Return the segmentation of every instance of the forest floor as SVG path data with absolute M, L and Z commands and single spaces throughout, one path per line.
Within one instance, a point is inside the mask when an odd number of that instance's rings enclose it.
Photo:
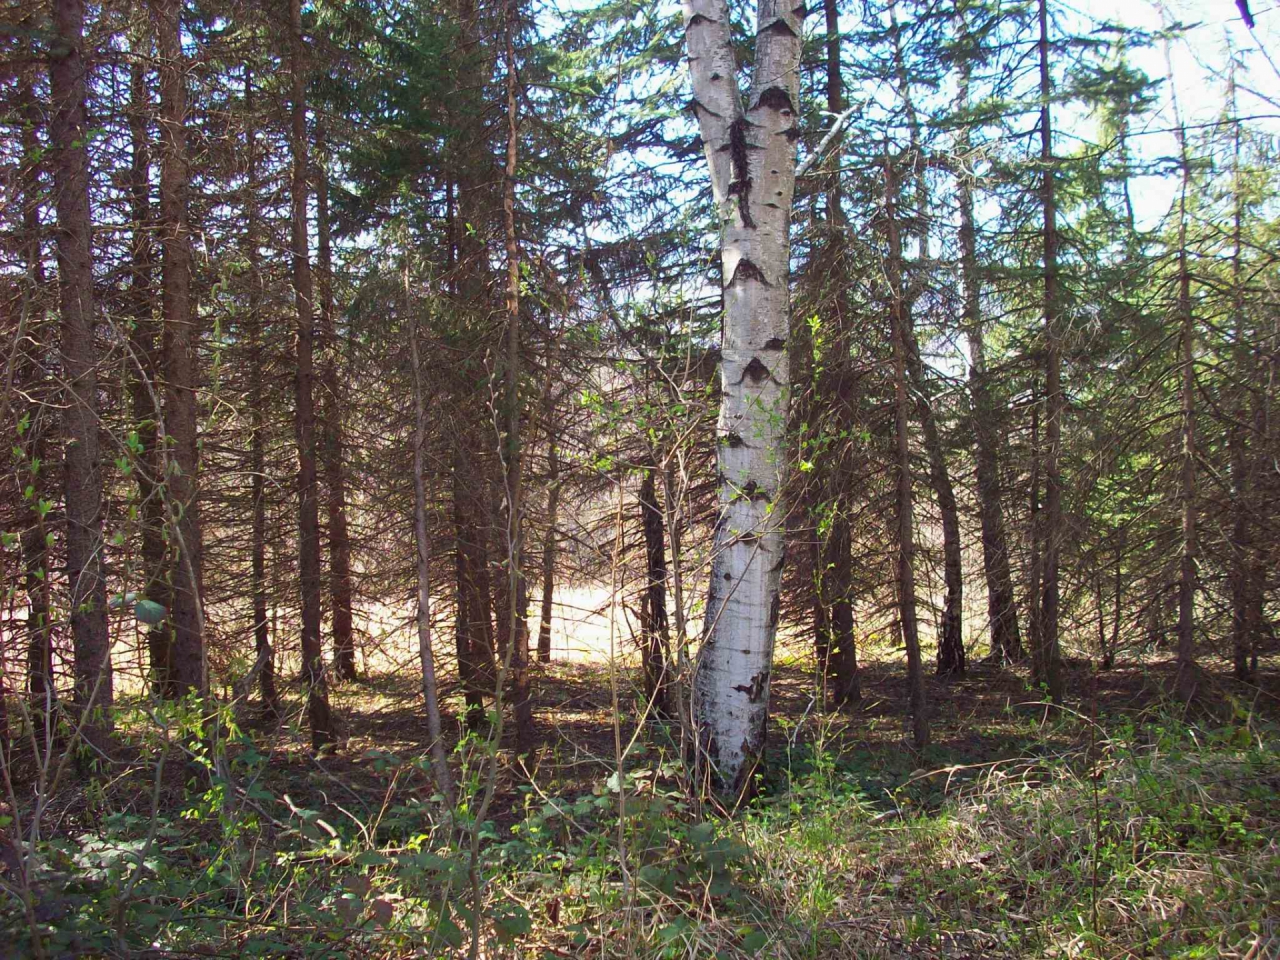
M 933 744 L 921 755 L 910 749 L 905 716 L 906 683 L 896 663 L 863 663 L 863 701 L 850 712 L 824 711 L 814 702 L 811 664 L 784 655 L 774 673 L 768 759 L 754 800 L 729 819 L 692 802 L 667 728 L 652 723 L 636 737 L 637 698 L 634 668 L 576 660 L 534 666 L 538 744 L 518 766 L 501 750 L 494 800 L 482 823 L 486 957 L 819 958 L 1280 957 L 1280 669 L 1268 662 L 1257 686 L 1240 685 L 1219 671 L 1204 673 L 1201 705 L 1186 711 L 1168 701 L 1169 663 L 1127 664 L 1104 673 L 1069 663 L 1069 707 L 1048 711 L 1020 671 L 975 664 L 963 680 L 929 682 Z M 31 956 L 30 919 L 46 930 L 46 955 L 161 956 L 446 957 L 465 944 L 470 908 L 466 837 L 451 835 L 432 782 L 416 671 L 397 671 L 338 686 L 332 693 L 345 741 L 317 757 L 304 737 L 299 690 L 291 684 L 283 725 L 243 707 L 225 777 L 211 776 L 196 762 L 172 762 L 155 778 L 158 749 L 141 715 L 114 777 L 92 792 L 74 784 L 49 804 L 63 839 L 34 890 L 28 917 L 0 909 L 15 931 L 0 956 Z M 484 781 L 484 740 L 474 736 L 456 748 L 464 820 L 474 817 Z

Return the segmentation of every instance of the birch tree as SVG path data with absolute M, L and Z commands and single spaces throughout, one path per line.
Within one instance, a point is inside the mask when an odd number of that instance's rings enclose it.
M 764 750 L 772 653 L 779 613 L 779 590 L 783 551 L 781 490 L 784 470 L 784 434 L 789 388 L 789 225 L 795 179 L 799 63 L 804 5 L 793 0 L 758 0 L 755 64 L 745 97 L 739 83 L 726 0 L 685 0 L 686 43 L 693 88 L 693 110 L 700 127 L 720 228 L 724 317 L 721 364 L 721 405 L 717 425 L 719 511 L 704 633 L 694 683 L 694 709 L 698 727 L 699 773 L 726 795 L 741 794 Z

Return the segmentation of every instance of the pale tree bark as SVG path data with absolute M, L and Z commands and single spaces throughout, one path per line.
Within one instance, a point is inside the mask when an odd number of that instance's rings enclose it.
M 53 165 L 61 320 L 62 373 L 67 386 L 64 421 L 67 443 L 64 457 L 65 475 L 66 555 L 74 661 L 74 702 L 77 710 L 88 713 L 83 726 L 85 738 L 94 748 L 105 749 L 112 726 L 113 683 L 103 562 L 103 478 L 98 427 L 98 352 L 96 347 L 88 154 L 89 132 L 85 107 L 87 64 L 83 49 L 85 6 L 82 0 L 55 0 L 53 7 L 53 40 L 50 51 L 50 85 L 53 108 L 50 136 Z
M 191 253 L 188 221 L 188 167 L 185 128 L 187 106 L 186 85 L 186 59 L 181 46 L 181 0 L 152 0 L 150 12 L 155 23 L 161 99 L 160 233 L 162 252 L 162 302 L 165 381 L 164 432 L 173 449 L 164 480 L 174 546 L 170 620 L 173 632 L 169 678 L 177 693 L 207 693 L 207 667 L 202 632 L 202 536 L 199 511 L 198 456 L 198 406 L 196 396 L 196 315 L 191 302 Z
M 299 502 L 299 569 L 302 615 L 301 648 L 304 680 L 308 691 L 308 715 L 313 746 L 317 748 L 333 741 L 335 737 L 328 696 L 327 681 L 321 638 L 321 583 L 314 396 L 314 297 L 309 255 L 307 212 L 309 171 L 305 92 L 306 84 L 305 41 L 303 37 L 300 0 L 290 0 L 291 49 L 290 54 L 291 92 L 291 215 L 292 271 L 297 313 L 295 389 L 295 430 L 299 462 L 297 479 Z
M 914 577 L 914 543 L 913 486 L 909 429 L 911 401 L 908 395 L 908 335 L 904 298 L 901 244 L 897 211 L 898 185 L 891 158 L 886 152 L 884 159 L 886 201 L 885 219 L 889 250 L 887 266 L 890 301 L 890 320 L 894 367 L 896 482 L 897 574 L 898 622 L 907 657 L 908 681 L 913 743 L 918 751 L 929 744 L 929 732 L 922 660 L 918 632 L 917 602 Z
M 739 90 L 727 0 L 685 0 L 686 39 L 697 117 L 710 170 L 713 196 L 720 219 L 724 322 L 721 368 L 722 399 L 718 423 L 719 507 L 704 635 L 694 683 L 700 761 L 712 781 L 725 795 L 741 795 L 764 753 L 773 648 L 779 613 L 779 585 L 783 562 L 782 487 L 786 458 L 784 439 L 789 389 L 789 225 L 795 177 L 799 64 L 804 6 L 789 0 L 758 0 L 754 70 L 745 104 Z
M 339 368 L 342 350 L 336 330 L 329 206 L 329 184 L 323 124 L 317 125 L 316 138 L 317 158 L 315 176 L 317 227 L 317 280 L 322 348 L 321 387 L 322 458 L 327 497 L 329 548 L 329 585 L 335 673 L 342 680 L 356 680 L 357 674 L 353 629 L 351 561 L 351 542 L 347 517 L 343 414 L 345 407 Z
M 956 184 L 960 219 L 959 230 L 961 279 L 963 287 L 963 321 L 970 349 L 969 385 L 973 404 L 972 420 L 976 451 L 976 485 L 979 502 L 984 572 L 987 588 L 991 659 L 999 664 L 1019 661 L 1023 655 L 1002 501 L 997 424 L 1002 418 L 992 394 L 986 356 L 984 328 L 971 175 L 967 167 L 970 162 L 968 127 L 962 125 L 957 150 Z M 958 100 L 962 109 L 968 108 L 969 79 L 967 66 L 962 70 Z
M 438 789 L 448 808 L 452 809 L 454 802 L 454 790 L 445 747 L 434 658 L 431 613 L 430 543 L 428 532 L 426 489 L 424 475 L 427 437 L 430 425 L 423 371 L 418 340 L 418 314 L 412 307 L 410 295 L 408 257 L 406 253 L 404 273 L 404 290 L 407 330 L 413 374 L 415 425 L 413 454 L 414 516 L 418 597 L 417 621 L 418 649 L 422 675 L 422 685 L 434 775 Z
M 1033 680 L 1044 685 L 1051 701 L 1059 704 L 1063 697 L 1059 642 L 1059 555 L 1063 535 L 1062 482 L 1060 465 L 1062 425 L 1066 407 L 1061 381 L 1061 331 L 1058 252 L 1059 242 L 1056 220 L 1055 165 L 1052 147 L 1051 87 L 1049 58 L 1047 0 L 1038 0 L 1039 37 L 1038 41 L 1041 107 L 1040 116 L 1043 230 L 1046 421 L 1044 461 L 1045 503 L 1043 529 L 1039 639 L 1033 666 Z

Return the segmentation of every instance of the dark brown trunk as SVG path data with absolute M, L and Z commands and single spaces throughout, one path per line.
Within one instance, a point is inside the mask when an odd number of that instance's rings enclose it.
M 428 508 L 426 478 L 426 446 L 429 428 L 424 370 L 419 347 L 419 316 L 411 301 L 409 258 L 406 250 L 403 273 L 405 309 L 413 378 L 415 420 L 413 450 L 414 521 L 417 585 L 417 606 L 416 617 L 423 692 L 434 777 L 446 808 L 452 810 L 455 797 L 444 738 L 433 646 L 433 632 L 431 618 L 431 561 L 428 533 Z
M 1257 642 L 1262 619 L 1260 583 L 1254 578 L 1257 550 L 1254 540 L 1253 501 L 1257 478 L 1255 468 L 1260 458 L 1249 450 L 1250 441 L 1255 448 L 1262 448 L 1262 425 L 1255 413 L 1262 405 L 1250 401 L 1251 395 L 1260 390 L 1246 322 L 1242 265 L 1243 188 L 1240 165 L 1241 128 L 1238 120 L 1233 127 L 1233 247 L 1231 265 L 1232 308 L 1235 330 L 1235 360 L 1241 384 L 1234 422 L 1228 435 L 1232 484 L 1232 520 L 1230 582 L 1232 605 L 1232 656 L 1234 677 L 1243 681 L 1253 680 L 1250 655 Z M 1236 102 L 1234 69 L 1230 75 L 1230 107 L 1234 115 Z
M 973 405 L 972 423 L 976 449 L 976 485 L 980 511 L 984 573 L 987 589 L 991 658 L 996 664 L 1020 661 L 1023 654 L 1003 511 L 998 447 L 999 423 L 1004 419 L 994 399 L 987 366 L 971 180 L 962 171 L 957 179 L 960 214 L 961 273 L 964 291 L 963 314 L 971 355 L 969 382 Z M 962 82 L 961 105 L 967 106 L 968 77 L 966 73 Z M 967 163 L 967 133 L 961 145 L 961 163 Z
M 1040 602 L 1043 562 L 1043 519 L 1041 507 L 1041 465 L 1040 416 L 1041 402 L 1033 386 L 1031 402 L 1030 445 L 1031 467 L 1029 485 L 1029 529 L 1030 533 L 1027 600 L 1028 612 L 1028 630 L 1033 670 L 1039 662 L 1042 646 L 1042 611 Z
M 894 370 L 896 459 L 897 589 L 899 608 L 899 627 L 907 656 L 909 693 L 912 724 L 913 743 L 918 751 L 928 745 L 929 735 L 922 660 L 918 633 L 917 610 L 914 576 L 914 522 L 909 420 L 911 403 L 908 393 L 907 348 L 907 322 L 905 317 L 901 241 L 897 217 L 898 186 L 891 159 L 886 153 L 884 160 L 886 221 L 889 249 L 887 268 L 890 300 L 890 320 Z
M 301 648 L 304 681 L 308 692 L 308 715 L 313 746 L 317 748 L 333 741 L 335 737 L 328 696 L 326 671 L 321 638 L 321 590 L 320 541 L 316 460 L 316 428 L 313 393 L 314 369 L 314 297 L 308 246 L 307 211 L 309 170 L 305 94 L 307 74 L 300 0 L 290 0 L 292 113 L 291 140 L 292 165 L 291 200 L 292 271 L 297 313 L 295 391 L 295 431 L 299 462 L 297 481 L 299 504 L 299 567 L 302 619 Z
M 504 232 L 507 274 L 506 304 L 507 308 L 506 352 L 504 368 L 504 402 L 506 418 L 506 435 L 504 439 L 505 481 L 505 508 L 511 649 L 509 655 L 511 693 L 518 748 L 523 750 L 532 744 L 533 721 L 528 664 L 527 582 L 522 569 L 524 534 L 521 432 L 521 411 L 519 398 L 520 355 L 520 251 L 515 218 L 515 192 L 519 141 L 518 86 L 513 37 L 516 25 L 512 3 L 508 0 L 505 28 L 507 143 L 503 196 Z
M 554 420 L 554 405 L 548 401 L 548 461 L 549 465 L 547 499 L 547 523 L 542 552 L 542 590 L 540 623 L 537 646 L 538 661 L 545 663 L 551 661 L 551 640 L 554 588 L 554 580 L 558 535 L 557 530 L 560 489 L 559 471 L 560 467 L 556 432 L 557 426 Z
M 847 502 L 841 502 L 837 516 L 832 521 L 823 552 L 822 565 L 824 569 L 823 602 L 828 614 L 830 698 L 832 707 L 844 707 L 860 701 L 862 697 L 856 647 L 853 595 L 852 540 L 849 520 L 846 514 Z
M 131 360 L 129 386 L 130 404 L 139 446 L 135 471 L 140 503 L 142 577 L 144 582 L 143 596 L 171 611 L 170 564 L 165 539 L 166 513 L 162 488 L 163 466 L 157 443 L 157 425 L 164 412 L 157 407 L 160 397 L 159 379 L 161 328 L 155 316 L 153 280 L 154 262 L 152 234 L 154 226 L 150 195 L 150 133 L 148 121 L 152 108 L 143 59 L 148 48 L 137 49 L 130 65 L 131 101 L 129 119 L 131 152 L 130 195 L 132 230 L 129 302 Z M 177 694 L 171 678 L 171 625 L 169 618 L 146 629 L 150 674 L 154 694 L 169 699 Z
M 658 716 L 669 716 L 667 690 L 670 665 L 670 642 L 666 591 L 667 570 L 665 532 L 663 513 L 657 501 L 656 486 L 657 466 L 651 463 L 644 470 L 638 496 L 646 559 L 646 582 L 641 608 L 641 649 L 646 698 Z
M 927 383 L 912 323 L 910 310 L 904 304 L 903 319 L 906 330 L 907 366 L 917 401 L 916 405 L 921 424 L 930 471 L 930 483 L 938 504 L 943 534 L 945 599 L 937 652 L 937 674 L 944 677 L 963 676 L 966 668 L 966 657 L 962 634 L 963 574 L 958 507 L 933 407 L 927 396 Z
M 1195 653 L 1195 608 L 1198 557 L 1196 452 L 1195 361 L 1195 321 L 1191 298 L 1191 275 L 1187 242 L 1187 201 L 1192 181 L 1185 129 L 1180 125 L 1178 135 L 1181 172 L 1181 190 L 1179 202 L 1179 231 L 1177 308 L 1180 325 L 1180 397 L 1181 415 L 1180 498 L 1182 510 L 1182 539 L 1179 569 L 1177 634 L 1178 638 L 1176 692 L 1185 701 L 1194 696 L 1198 683 Z
M 492 691 L 493 639 L 487 549 L 477 519 L 474 466 L 466 449 L 468 435 L 464 433 L 455 445 L 452 478 L 452 494 L 454 515 L 457 610 L 456 644 L 460 678 L 466 704 L 466 720 L 472 730 L 478 729 L 485 719 L 484 694 Z
M 171 599 L 172 649 L 168 677 L 177 693 L 207 694 L 207 671 L 203 640 L 202 583 L 202 537 L 199 509 L 196 367 L 197 334 L 196 315 L 191 302 L 191 247 L 187 220 L 188 168 L 185 131 L 186 115 L 186 60 L 181 46 L 181 0 L 153 0 L 150 11 L 155 22 L 161 99 L 160 122 L 161 162 L 159 220 L 162 254 L 162 303 L 165 381 L 164 428 L 172 466 L 166 466 L 164 478 L 170 533 L 174 542 Z
M 817 611 L 815 621 L 821 678 L 829 691 L 831 706 L 846 706 L 862 699 L 854 628 L 851 535 L 848 516 L 850 501 L 847 471 L 834 462 L 815 479 L 814 508 L 825 486 L 833 500 L 834 515 L 823 544 L 815 533 Z M 831 356 L 832 375 L 837 378 L 836 431 L 842 435 L 856 430 L 851 366 L 847 350 L 848 339 L 852 332 L 842 302 L 837 300 L 832 323 L 844 346 Z M 837 117 L 845 108 L 838 6 L 835 0 L 824 0 L 827 111 Z M 831 228 L 825 256 L 831 264 L 839 265 L 844 256 L 845 242 L 843 200 L 839 168 L 840 150 L 833 151 L 837 163 L 826 192 L 827 217 Z M 812 369 L 812 355 L 804 357 L 800 370 Z
M 961 178 L 961 234 L 963 283 L 965 288 L 965 314 L 972 360 L 969 381 L 973 404 L 973 429 L 976 451 L 975 458 L 976 486 L 979 503 L 982 538 L 984 576 L 987 584 L 988 616 L 992 661 L 1003 664 L 1022 660 L 1023 653 L 1003 510 L 998 445 L 998 423 L 1004 419 L 993 397 L 986 363 L 983 324 L 981 316 L 972 199 L 966 180 Z
M 322 351 L 321 378 L 321 422 L 323 426 L 323 464 L 328 497 L 327 502 L 330 565 L 329 578 L 335 673 L 342 680 L 356 680 L 357 674 L 353 630 L 351 560 L 351 542 L 347 519 L 343 413 L 345 405 L 338 365 L 344 353 L 336 331 L 329 207 L 329 189 L 323 127 L 317 129 L 317 159 L 315 177 L 318 237 L 317 254 L 317 279 L 319 298 Z
M 246 325 L 249 344 L 250 459 L 252 520 L 251 590 L 253 609 L 253 628 L 259 691 L 268 714 L 279 715 L 280 705 L 275 680 L 274 652 L 271 645 L 266 572 L 266 513 L 264 357 L 262 303 L 263 280 L 261 271 L 257 189 L 258 163 L 254 89 L 251 71 L 246 66 L 244 82 L 245 113 L 247 118 L 246 143 L 247 152 L 245 197 L 246 227 L 245 243 L 249 272 Z
M 914 326 L 914 303 L 922 285 L 917 279 L 903 294 L 902 316 L 907 367 L 916 401 L 929 467 L 930 484 L 938 504 L 943 536 L 945 598 L 942 619 L 938 636 L 937 670 L 938 676 L 960 676 L 965 672 L 965 652 L 963 642 L 963 573 L 958 510 L 925 371 Z M 915 214 L 918 265 L 922 277 L 927 269 L 928 249 L 928 192 L 919 121 L 910 89 L 911 78 L 906 68 L 901 31 L 894 2 L 890 2 L 889 10 L 894 46 L 893 52 L 896 78 L 907 116 L 910 140 L 910 157 L 915 178 L 917 207 Z
M 1113 667 L 1119 646 L 1124 589 L 1123 562 L 1127 547 L 1127 535 L 1122 527 L 1120 544 L 1117 550 L 1114 567 L 1113 588 L 1114 592 L 1113 603 L 1113 615 L 1109 643 L 1103 655 L 1102 668 L 1107 671 Z
M 841 62 L 841 34 L 839 26 L 837 0 L 823 0 L 825 33 L 826 81 L 826 109 L 833 117 L 841 114 L 845 108 L 843 77 Z M 839 159 L 842 151 L 837 149 L 832 152 L 835 159 L 835 169 L 826 193 L 827 216 L 833 227 L 841 226 L 845 221 L 843 209 Z M 842 232 L 833 230 L 831 239 L 838 244 L 843 238 Z
M 22 254 L 26 271 L 27 331 L 30 346 L 24 346 L 23 382 L 31 386 L 30 420 L 20 441 L 27 470 L 18 474 L 18 492 L 25 509 L 30 511 L 20 538 L 24 583 L 27 596 L 27 690 L 38 750 L 43 748 L 51 736 L 57 698 L 53 668 L 48 540 L 44 517 L 36 506 L 54 493 L 46 488 L 45 472 L 32 465 L 47 463 L 48 399 L 45 377 L 38 359 L 49 334 L 44 325 L 46 285 L 41 238 L 39 164 L 41 149 L 37 133 L 42 120 L 39 102 L 34 94 L 32 78 L 26 69 L 19 72 L 19 101 L 23 104 L 22 151 L 25 167 L 22 179 Z
M 1044 458 L 1045 494 L 1040 642 L 1033 672 L 1034 682 L 1044 685 L 1051 701 L 1061 703 L 1063 696 L 1060 662 L 1059 627 L 1059 558 L 1064 529 L 1060 460 L 1062 423 L 1066 407 L 1061 381 L 1061 347 L 1059 278 L 1054 159 L 1052 148 L 1047 0 L 1039 0 L 1039 61 L 1041 108 L 1040 116 L 1043 226 L 1046 417 Z
M 830 621 L 824 591 L 826 572 L 824 562 L 824 542 L 817 529 L 816 513 L 812 513 L 815 523 L 810 535 L 809 547 L 811 564 L 813 572 L 813 632 L 817 668 L 816 679 L 819 691 L 825 701 L 827 684 L 832 675 Z M 813 501 L 816 506 L 817 497 L 813 496 Z
M 50 71 L 53 113 L 50 135 L 54 181 L 61 316 L 62 372 L 66 386 L 64 432 L 67 442 L 64 456 L 67 572 L 70 589 L 69 607 L 74 659 L 74 701 L 78 710 L 87 714 L 83 729 L 87 742 L 97 749 L 105 749 L 112 726 L 113 685 L 103 564 L 103 479 L 98 430 L 98 354 L 96 345 L 89 185 L 88 146 L 90 139 L 85 110 L 86 80 L 89 67 L 83 52 L 84 0 L 54 0 Z

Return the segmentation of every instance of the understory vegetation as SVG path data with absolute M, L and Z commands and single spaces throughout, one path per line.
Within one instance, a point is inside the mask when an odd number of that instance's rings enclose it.
M 0 960 L 909 960 L 1280 960 L 1280 34 L 1280 8 L 1235 0 L 7 0 L 0 0 Z
M 335 692 L 352 722 L 352 737 L 343 753 L 308 757 L 299 733 L 226 724 L 211 756 L 208 735 L 181 701 L 139 720 L 139 753 L 120 775 L 90 791 L 62 789 L 46 814 L 60 829 L 39 846 L 40 869 L 21 900 L 5 902 L 6 956 L 450 957 L 467 948 L 473 921 L 479 920 L 484 956 L 685 958 L 1271 957 L 1280 945 L 1280 735 L 1274 703 L 1221 680 L 1222 711 L 1192 713 L 1160 692 L 1170 677 L 1139 668 L 1072 676 L 1101 708 L 1095 717 L 1043 704 L 1020 678 L 977 675 L 955 686 L 955 705 L 935 721 L 936 742 L 922 759 L 903 749 L 901 721 L 873 706 L 896 682 L 883 666 L 865 670 L 869 707 L 856 717 L 814 713 L 802 664 L 780 665 L 781 714 L 755 796 L 731 819 L 692 800 L 665 728 L 620 732 L 622 763 L 613 754 L 609 672 L 601 666 L 552 666 L 540 686 L 585 712 L 575 731 L 500 773 L 501 815 L 476 823 L 484 740 L 469 736 L 456 746 L 461 802 L 451 813 L 435 791 L 421 726 L 404 707 L 414 693 L 390 676 Z M 472 833 L 484 838 L 482 899 L 475 914 L 468 846 Z

